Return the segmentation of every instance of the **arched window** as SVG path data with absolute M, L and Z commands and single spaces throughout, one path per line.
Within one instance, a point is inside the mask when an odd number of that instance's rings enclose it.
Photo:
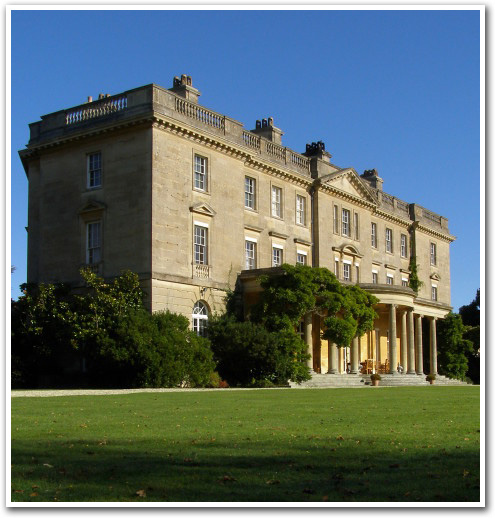
M 205 303 L 201 301 L 197 301 L 193 307 L 192 321 L 193 325 L 193 330 L 197 335 L 202 336 L 206 336 L 206 331 L 208 320 L 208 309 Z

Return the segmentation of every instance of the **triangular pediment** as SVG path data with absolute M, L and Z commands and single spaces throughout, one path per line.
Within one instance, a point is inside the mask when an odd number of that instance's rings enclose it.
M 91 200 L 87 202 L 80 208 L 78 213 L 81 215 L 87 213 L 104 210 L 107 207 L 104 203 L 92 200 Z
M 322 185 L 323 185 L 335 190 L 340 191 L 348 195 L 376 204 L 376 200 L 372 192 L 369 188 L 360 178 L 356 171 L 352 168 L 349 168 L 340 170 L 330 174 L 322 178 Z
M 441 279 L 439 274 L 438 273 L 434 273 L 430 275 L 430 279 L 438 281 Z
M 216 213 L 210 205 L 204 202 L 199 202 L 190 206 L 190 211 L 193 212 L 204 215 L 212 217 L 215 216 Z

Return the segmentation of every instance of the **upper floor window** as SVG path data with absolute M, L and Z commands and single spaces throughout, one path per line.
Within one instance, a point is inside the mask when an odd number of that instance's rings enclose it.
M 346 209 L 342 209 L 342 235 L 350 237 L 350 211 Z
M 394 284 L 394 280 L 393 275 L 389 274 L 387 274 L 387 277 L 386 282 L 388 285 L 392 285 Z
M 436 301 L 438 300 L 438 296 L 437 287 L 438 286 L 432 285 L 431 290 L 431 297 L 432 301 Z
M 275 267 L 281 266 L 283 262 L 283 249 L 278 247 L 273 246 L 272 251 L 272 266 Z
M 350 281 L 351 279 L 351 265 L 348 263 L 343 263 L 343 279 L 346 281 Z
M 86 238 L 86 264 L 95 264 L 101 262 L 101 221 L 88 223 L 86 226 L 87 237 Z
M 392 241 L 392 230 L 388 228 L 387 227 L 385 235 L 386 239 L 386 252 L 390 252 L 391 253 L 393 252 Z
M 208 265 L 208 228 L 203 226 L 198 225 L 194 225 L 194 263 L 199 264 Z
M 198 155 L 194 155 L 194 188 L 203 191 L 207 191 L 208 187 L 208 175 L 207 158 Z
M 375 271 L 373 271 L 372 274 L 372 283 L 374 284 L 378 284 L 378 273 Z
M 409 286 L 408 279 L 406 278 L 402 278 L 402 285 L 403 287 L 407 287 Z
M 256 269 L 256 242 L 251 240 L 246 239 L 245 244 L 245 269 Z
M 197 301 L 194 305 L 192 315 L 193 331 L 200 336 L 206 336 L 207 327 L 208 321 L 208 311 L 207 307 L 205 303 L 201 301 Z
M 90 188 L 100 187 L 102 183 L 101 153 L 97 152 L 88 155 L 87 160 L 87 187 Z
M 401 234 L 401 257 L 407 258 L 407 236 L 403 234 Z
M 337 278 L 339 278 L 339 262 L 336 258 L 334 264 L 334 273 Z
M 246 176 L 245 179 L 245 207 L 254 210 L 256 209 L 256 179 Z
M 359 240 L 359 217 L 358 213 L 355 212 L 354 215 L 354 236 L 355 240 Z
M 377 248 L 377 227 L 376 223 L 371 223 L 371 245 L 373 248 Z
M 436 265 L 437 263 L 437 253 L 436 244 L 434 243 L 430 243 L 430 261 L 431 265 Z
M 339 232 L 339 208 L 336 204 L 332 207 L 334 208 L 333 212 L 334 226 L 334 233 L 338 234 Z
M 297 261 L 296 261 L 298 265 L 306 265 L 307 263 L 307 256 L 306 254 L 299 251 L 297 253 Z
M 306 199 L 305 197 L 300 195 L 296 195 L 296 223 L 302 225 L 306 225 Z
M 278 187 L 272 186 L 272 208 L 271 210 L 272 216 L 280 218 L 282 217 L 282 189 Z

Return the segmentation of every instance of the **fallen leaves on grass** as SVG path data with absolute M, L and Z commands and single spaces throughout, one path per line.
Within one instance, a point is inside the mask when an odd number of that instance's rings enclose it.
M 267 480 L 266 483 L 268 485 L 273 485 L 278 484 L 281 482 L 278 480 L 275 479 L 271 480 Z
M 230 482 L 235 482 L 236 480 L 235 478 L 229 475 L 225 475 L 218 480 L 223 483 Z
M 141 490 L 136 491 L 136 495 L 140 497 L 146 497 L 146 491 L 143 489 L 139 489 Z
M 45 463 L 42 465 L 49 468 L 53 468 L 54 466 L 47 463 Z
M 24 490 L 16 489 L 14 489 L 13 492 L 16 493 L 24 493 Z

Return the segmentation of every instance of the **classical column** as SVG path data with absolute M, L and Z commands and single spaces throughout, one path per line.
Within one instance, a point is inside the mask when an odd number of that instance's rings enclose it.
M 407 358 L 407 374 L 415 374 L 415 356 L 414 323 L 413 310 L 408 308 L 407 313 L 407 320 L 408 340 L 408 344 L 407 349 L 408 353 Z
M 304 318 L 304 337 L 307 348 L 307 352 L 310 357 L 307 361 L 307 365 L 312 373 L 313 371 L 313 349 L 312 326 L 312 313 L 307 313 Z
M 432 317 L 430 320 L 430 374 L 437 374 L 437 349 L 436 326 L 436 317 Z
M 416 325 L 416 373 L 418 375 L 423 375 L 423 353 L 422 349 L 423 345 L 422 344 L 422 316 L 417 314 Z
M 337 346 L 333 343 L 329 341 L 328 342 L 328 363 L 329 365 L 328 374 L 336 374 L 338 373 L 337 364 Z
M 397 374 L 397 351 L 396 328 L 396 304 L 390 304 L 389 311 L 389 370 L 389 374 Z
M 350 364 L 351 362 L 350 374 L 358 374 L 359 372 L 359 339 L 357 336 L 353 338 L 350 349 Z
M 401 315 L 401 329 L 400 352 L 400 363 L 403 368 L 403 373 L 405 373 L 407 368 L 407 312 L 403 311 Z

